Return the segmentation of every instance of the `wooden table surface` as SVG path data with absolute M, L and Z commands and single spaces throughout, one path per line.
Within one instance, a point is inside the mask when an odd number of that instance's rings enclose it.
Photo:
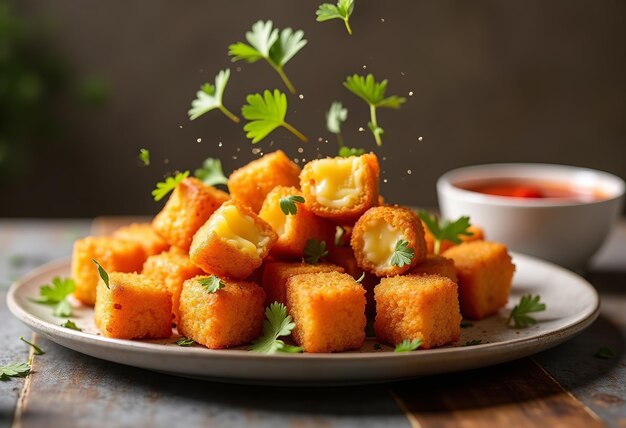
M 26 362 L 29 358 L 29 348 L 19 340 L 20 335 L 35 340 L 47 353 L 33 360 L 33 372 L 27 377 L 0 381 L 0 427 L 173 427 L 332 427 L 474 427 L 499 426 L 626 427 L 626 222 L 624 218 L 583 276 L 597 287 L 602 299 L 601 315 L 591 327 L 567 343 L 529 358 L 489 368 L 370 386 L 319 388 L 240 386 L 190 380 L 151 372 L 95 359 L 64 348 L 34 334 L 10 314 L 6 306 L 6 292 L 11 282 L 33 268 L 51 260 L 69 257 L 73 240 L 90 233 L 92 223 L 86 220 L 0 220 L 0 365 L 10 362 Z M 616 354 L 616 358 L 600 359 L 593 356 L 601 346 L 609 346 Z

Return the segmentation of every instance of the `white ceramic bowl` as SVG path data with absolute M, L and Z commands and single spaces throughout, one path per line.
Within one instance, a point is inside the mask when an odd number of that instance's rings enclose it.
M 542 258 L 570 268 L 582 268 L 602 244 L 622 210 L 626 185 L 622 179 L 609 173 L 584 168 L 562 165 L 513 163 L 471 166 L 452 170 L 440 177 L 437 183 L 439 205 L 443 217 L 452 219 L 465 215 L 470 216 L 471 222 L 484 228 L 488 239 L 507 244 L 511 250 Z M 545 199 L 527 199 L 488 195 L 457 187 L 470 182 L 493 179 L 520 179 L 570 184 L 573 188 L 600 191 L 605 197 L 601 199 L 585 202 L 555 198 Z

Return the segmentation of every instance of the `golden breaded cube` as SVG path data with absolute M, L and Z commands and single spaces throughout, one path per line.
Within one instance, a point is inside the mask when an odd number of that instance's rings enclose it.
M 269 223 L 278 235 L 278 239 L 270 251 L 270 255 L 281 258 L 302 259 L 307 240 L 313 239 L 331 244 L 334 240 L 336 226 L 326 219 L 317 216 L 310 211 L 304 203 L 295 203 L 297 214 L 286 214 L 282 211 L 280 203 L 282 198 L 287 198 L 291 196 L 298 196 L 302 197 L 302 193 L 295 187 L 278 186 L 267 195 L 258 216 Z
M 329 272 L 333 271 L 337 272 L 344 273 L 344 269 L 339 266 L 327 263 L 307 264 L 309 263 L 271 261 L 264 264 L 262 280 L 262 286 L 266 294 L 266 306 L 276 301 L 285 304 L 287 303 L 287 282 L 290 277 L 301 274 L 310 273 Z
M 400 275 L 408 271 L 417 264 L 423 261 L 426 256 L 426 243 L 424 239 L 424 231 L 421 222 L 414 212 L 407 208 L 396 206 L 371 207 L 356 223 L 352 231 L 351 244 L 359 267 L 380 277 Z M 405 243 L 406 249 L 402 252 L 407 258 L 397 259 L 398 246 L 401 241 Z
M 74 296 L 84 304 L 92 306 L 96 303 L 96 290 L 99 278 L 96 266 L 93 262 L 93 259 L 97 260 L 104 269 L 110 272 L 140 272 L 146 258 L 144 250 L 139 243 L 110 237 L 87 237 L 74 242 L 71 266 L 71 273 L 76 285 Z
M 299 187 L 299 181 L 300 167 L 288 158 L 283 151 L 277 150 L 251 162 L 240 168 L 232 172 L 228 180 L 228 187 L 232 197 L 237 199 L 249 207 L 257 214 L 260 210 L 267 194 L 276 186 L 284 186 Z
M 405 340 L 422 339 L 421 347 L 427 349 L 448 344 L 457 341 L 460 337 L 460 323 L 462 319 L 459 308 L 457 285 L 448 278 L 437 275 L 408 275 L 382 279 L 380 284 L 375 289 L 376 306 L 377 310 L 374 328 L 379 340 L 393 346 L 398 344 Z
M 104 336 L 121 339 L 156 339 L 167 338 L 172 335 L 172 305 L 170 293 L 155 284 L 151 279 L 139 274 L 109 272 L 109 289 L 101 279 L 97 287 L 97 297 L 94 311 L 96 325 Z
M 438 275 L 446 277 L 457 283 L 458 281 L 455 265 L 453 260 L 442 256 L 429 254 L 425 259 L 409 271 L 408 274 L 423 275 Z
M 194 234 L 208 219 L 219 206 L 230 198 L 228 194 L 204 183 L 196 178 L 188 177 L 178 184 L 169 198 L 163 209 L 157 214 L 152 223 L 153 229 L 171 245 L 188 251 Z
M 473 234 L 471 236 L 465 235 L 461 235 L 460 238 L 463 242 L 470 242 L 480 240 L 485 240 L 485 235 L 483 229 L 477 226 L 471 225 L 467 230 Z M 434 244 L 435 240 L 433 236 L 424 224 L 425 238 L 427 246 L 427 250 L 428 254 L 434 254 Z M 453 241 L 445 240 L 440 243 L 440 254 L 446 250 L 456 245 Z
M 307 207 L 318 216 L 330 219 L 341 224 L 352 224 L 371 207 L 378 205 L 379 187 L 379 169 L 377 157 L 374 153 L 358 156 L 329 158 L 313 160 L 306 164 L 300 176 L 300 183 L 306 202 Z
M 173 322 L 176 323 L 179 317 L 179 305 L 182 286 L 185 281 L 196 276 L 203 275 L 203 271 L 192 263 L 188 255 L 177 249 L 174 249 L 149 257 L 146 261 L 143 266 L 142 274 L 153 281 L 156 285 L 160 286 L 171 294 L 172 302 Z
M 453 260 L 457 271 L 461 312 L 465 318 L 480 320 L 495 313 L 507 303 L 512 284 L 515 267 L 509 254 L 507 248 L 504 244 L 486 241 L 472 241 L 455 246 L 444 252 L 442 255 Z
M 250 342 L 262 335 L 262 325 L 264 318 L 264 308 L 265 294 L 262 288 L 255 284 L 250 282 L 222 279 L 224 287 L 214 292 L 208 292 L 202 282 L 208 276 L 200 276 L 185 281 L 180 298 L 180 318 L 177 327 L 180 334 L 212 349 L 220 349 L 239 345 Z
M 193 263 L 206 272 L 235 279 L 244 279 L 250 275 L 259 267 L 277 238 L 276 234 L 268 223 L 261 219 L 249 208 L 236 200 L 232 200 L 223 204 L 197 232 L 194 236 L 190 250 L 190 257 Z
M 321 353 L 326 352 L 338 352 L 360 348 L 365 340 L 365 290 L 350 275 L 337 272 L 323 272 L 297 275 L 290 277 L 287 282 L 287 305 L 296 325 L 291 335 L 298 345 L 302 346 L 305 352 Z
M 135 223 L 122 227 L 113 232 L 113 237 L 135 242 L 139 243 L 142 247 L 147 257 L 166 251 L 169 247 L 169 244 L 159 235 L 155 232 L 150 223 Z

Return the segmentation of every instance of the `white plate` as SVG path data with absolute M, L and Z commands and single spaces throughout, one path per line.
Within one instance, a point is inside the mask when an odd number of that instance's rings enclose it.
M 473 326 L 462 329 L 461 339 L 455 346 L 404 353 L 394 353 L 391 347 L 384 346 L 379 350 L 375 350 L 376 338 L 369 338 L 360 351 L 331 354 L 280 354 L 266 355 L 246 351 L 244 347 L 227 350 L 210 350 L 197 345 L 193 347 L 180 347 L 174 344 L 176 335 L 167 340 L 149 341 L 133 341 L 104 338 L 98 333 L 93 321 L 93 309 L 75 305 L 75 322 L 83 331 L 75 331 L 59 326 L 65 319 L 53 317 L 51 307 L 34 303 L 41 285 L 49 282 L 54 276 L 69 277 L 69 261 L 54 262 L 36 269 L 10 288 L 7 299 L 11 312 L 36 332 L 63 346 L 94 357 L 132 366 L 181 376 L 240 383 L 295 384 L 301 385 L 379 382 L 416 376 L 464 370 L 496 364 L 527 356 L 561 343 L 584 329 L 594 321 L 599 311 L 599 298 L 594 288 L 580 276 L 557 266 L 531 257 L 515 254 L 514 261 L 517 266 L 512 294 L 508 306 L 497 315 L 481 321 L 473 322 Z M 547 306 L 546 311 L 537 314 L 538 324 L 529 328 L 518 330 L 507 328 L 504 323 L 510 311 L 521 295 L 526 293 L 539 294 Z M 470 340 L 482 340 L 482 345 L 464 346 Z

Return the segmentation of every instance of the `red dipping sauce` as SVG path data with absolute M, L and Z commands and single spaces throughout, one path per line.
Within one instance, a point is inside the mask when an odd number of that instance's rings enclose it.
M 477 181 L 467 182 L 454 185 L 462 189 L 489 195 L 515 198 L 534 199 L 559 199 L 583 202 L 591 202 L 606 199 L 606 195 L 598 189 L 575 187 L 569 184 L 556 182 L 547 181 L 516 179 L 493 179 Z

